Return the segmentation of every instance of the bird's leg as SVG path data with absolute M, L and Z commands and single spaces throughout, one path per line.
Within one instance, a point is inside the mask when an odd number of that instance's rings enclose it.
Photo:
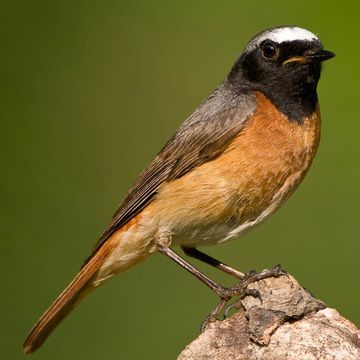
M 244 295 L 261 296 L 258 292 L 251 290 L 247 290 L 247 288 L 250 283 L 271 277 L 277 277 L 285 273 L 280 266 L 277 266 L 272 269 L 267 269 L 261 272 L 248 272 L 238 284 L 230 288 L 224 287 L 211 279 L 206 275 L 189 263 L 170 248 L 171 242 L 171 233 L 163 232 L 157 235 L 155 239 L 155 243 L 158 251 L 171 259 L 186 270 L 192 274 L 212 290 L 220 297 L 220 301 L 216 307 L 202 324 L 201 329 L 203 332 L 208 323 L 218 319 L 226 304 L 232 297 L 237 296 L 246 296 Z
M 200 251 L 196 248 L 194 247 L 190 247 L 182 246 L 182 248 L 185 254 L 189 256 L 204 262 L 224 272 L 233 276 L 238 279 L 243 279 L 245 276 L 245 274 L 235 269 L 204 253 Z
M 228 289 L 220 285 L 211 279 L 199 270 L 189 263 L 167 246 L 157 244 L 157 248 L 159 252 L 165 255 L 174 261 L 179 265 L 192 274 L 212 290 L 223 300 L 228 301 L 231 297 Z

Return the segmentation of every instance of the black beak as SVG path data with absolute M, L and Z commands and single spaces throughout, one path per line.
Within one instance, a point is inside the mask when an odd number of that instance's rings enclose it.
M 332 52 L 325 50 L 320 50 L 313 52 L 308 52 L 310 53 L 306 54 L 306 58 L 313 60 L 320 61 L 320 62 L 328 60 L 336 56 L 335 55 L 333 52 Z

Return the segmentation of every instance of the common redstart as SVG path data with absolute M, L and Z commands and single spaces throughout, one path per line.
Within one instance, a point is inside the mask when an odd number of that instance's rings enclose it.
M 228 299 L 232 289 L 222 287 L 190 264 L 171 249 L 172 244 L 180 245 L 185 253 L 216 267 L 238 278 L 243 278 L 242 273 L 199 251 L 196 246 L 216 244 L 238 237 L 274 213 L 295 190 L 309 169 L 318 147 L 320 135 L 320 116 L 317 92 L 317 85 L 320 75 L 322 62 L 333 57 L 333 53 L 325 50 L 317 36 L 303 28 L 288 26 L 267 29 L 254 37 L 234 64 L 225 80 L 217 88 L 188 118 L 139 177 L 128 193 L 98 242 L 94 250 L 74 279 L 39 319 L 25 341 L 23 348 L 25 353 L 33 353 L 85 295 L 118 273 L 124 272 L 158 250 L 192 273 L 218 294 L 221 299 Z

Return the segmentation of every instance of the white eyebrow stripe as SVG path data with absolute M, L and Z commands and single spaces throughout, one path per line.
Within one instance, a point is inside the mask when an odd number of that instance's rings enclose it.
M 297 27 L 284 27 L 280 28 L 277 28 L 265 31 L 256 37 L 249 43 L 247 48 L 250 50 L 254 48 L 260 44 L 265 40 L 270 40 L 279 43 L 285 42 L 289 41 L 289 42 L 298 40 L 313 41 L 320 41 L 316 35 L 309 31 L 305 29 Z

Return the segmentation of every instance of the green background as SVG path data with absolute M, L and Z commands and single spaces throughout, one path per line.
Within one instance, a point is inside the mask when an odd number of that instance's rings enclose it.
M 183 1 L 62 1 L 2 1 L 0 5 L 1 146 L 0 359 L 22 359 L 21 345 L 28 331 L 40 314 L 71 279 L 89 253 L 120 200 L 141 170 L 153 157 L 179 125 L 225 76 L 237 55 L 252 36 L 265 28 L 276 25 L 294 24 L 307 28 L 320 36 L 326 48 L 335 52 L 337 57 L 325 64 L 319 91 L 323 118 L 322 139 L 319 153 L 304 183 L 283 208 L 267 222 L 241 239 L 205 250 L 242 270 L 261 269 L 280 263 L 319 298 L 360 326 L 359 244 L 360 212 L 359 129 L 359 4 L 355 1 Z M 32 359 L 173 359 L 188 342 L 198 335 L 199 325 L 215 304 L 216 298 L 209 290 L 170 261 L 157 254 L 146 262 L 112 281 L 92 294 L 56 331 Z M 205 267 L 198 266 L 222 283 L 230 285 L 232 280 Z

